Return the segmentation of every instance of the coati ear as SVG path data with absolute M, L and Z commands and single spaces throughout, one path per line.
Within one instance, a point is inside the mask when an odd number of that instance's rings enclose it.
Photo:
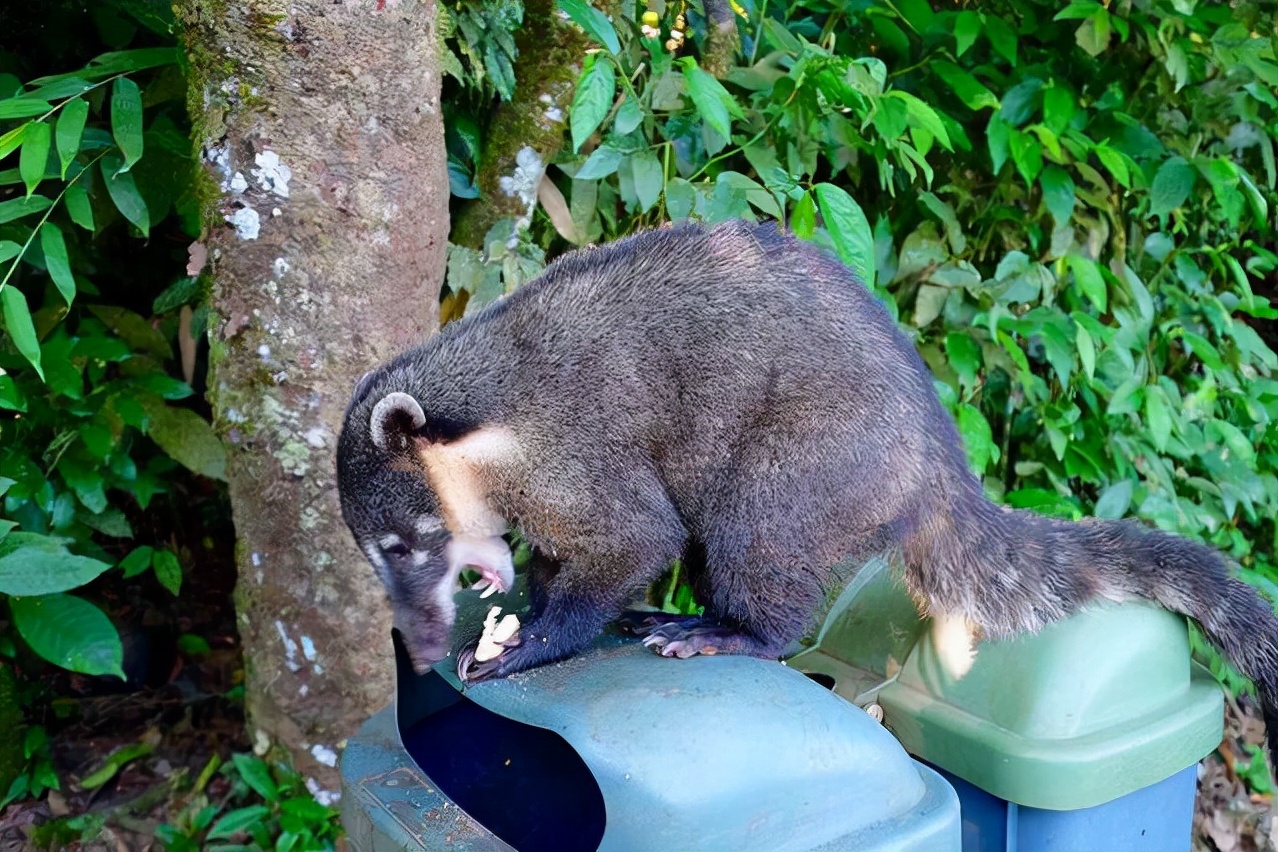
M 373 443 L 379 448 L 385 451 L 407 448 L 409 436 L 426 425 L 426 417 L 419 403 L 411 396 L 402 392 L 392 392 L 379 401 L 374 408 L 370 420 L 370 433 Z

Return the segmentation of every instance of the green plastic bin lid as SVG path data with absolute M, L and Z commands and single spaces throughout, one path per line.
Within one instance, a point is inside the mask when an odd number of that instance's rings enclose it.
M 940 666 L 927 627 L 903 587 L 883 561 L 865 566 L 834 604 L 813 647 L 789 659 L 791 666 L 831 677 L 834 691 L 857 704 L 876 702 L 883 708 L 886 724 L 908 751 L 1003 799 L 1032 807 L 1067 811 L 1102 804 L 1159 781 L 1197 762 L 1219 744 L 1223 730 L 1222 692 L 1210 674 L 1191 661 L 1185 619 L 1148 603 L 1096 604 L 1037 633 L 1010 640 L 981 642 L 973 669 L 956 682 Z

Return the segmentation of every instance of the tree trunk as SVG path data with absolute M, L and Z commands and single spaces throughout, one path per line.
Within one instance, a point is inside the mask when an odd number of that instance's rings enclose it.
M 436 61 L 435 0 L 245 0 L 186 0 L 182 7 L 192 68 L 190 107 L 210 177 L 205 212 L 216 321 L 210 322 L 210 395 L 217 425 L 228 444 L 230 493 L 238 540 L 236 605 L 246 664 L 246 706 L 257 750 L 286 746 L 315 789 L 337 790 L 336 753 L 361 720 L 393 699 L 389 618 L 382 589 L 341 521 L 335 485 L 334 448 L 348 397 L 361 374 L 436 330 L 448 224 L 448 189 Z
M 519 150 L 529 146 L 545 169 L 565 142 L 565 124 L 583 59 L 590 42 L 582 31 L 559 14 L 554 0 L 526 0 L 523 26 L 516 36 L 517 56 L 515 70 L 517 84 L 511 100 L 500 105 L 493 116 L 478 163 L 476 184 L 482 195 L 463 209 L 452 231 L 451 242 L 482 251 L 487 231 L 502 218 L 519 218 L 529 213 L 526 202 L 516 194 L 508 194 L 500 187 L 501 179 L 514 174 Z

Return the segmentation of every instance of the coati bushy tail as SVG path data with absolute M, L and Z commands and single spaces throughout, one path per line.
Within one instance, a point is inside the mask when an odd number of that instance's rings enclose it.
M 904 556 L 911 590 L 934 610 L 962 614 L 990 637 L 1009 636 L 1021 630 L 1035 630 L 1074 611 L 1096 597 L 1117 601 L 1145 599 L 1196 620 L 1208 638 L 1256 687 L 1266 727 L 1271 763 L 1278 767 L 1278 619 L 1270 603 L 1253 588 L 1232 575 L 1224 556 L 1206 545 L 1130 521 L 1088 519 L 1073 523 L 996 505 L 970 490 L 949 506 L 927 513 L 904 540 Z

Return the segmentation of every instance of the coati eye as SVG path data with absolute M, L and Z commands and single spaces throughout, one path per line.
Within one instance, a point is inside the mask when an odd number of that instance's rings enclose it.
M 403 557 L 408 556 L 411 552 L 410 546 L 402 542 L 397 542 L 388 546 L 384 547 L 384 552 L 393 557 Z

